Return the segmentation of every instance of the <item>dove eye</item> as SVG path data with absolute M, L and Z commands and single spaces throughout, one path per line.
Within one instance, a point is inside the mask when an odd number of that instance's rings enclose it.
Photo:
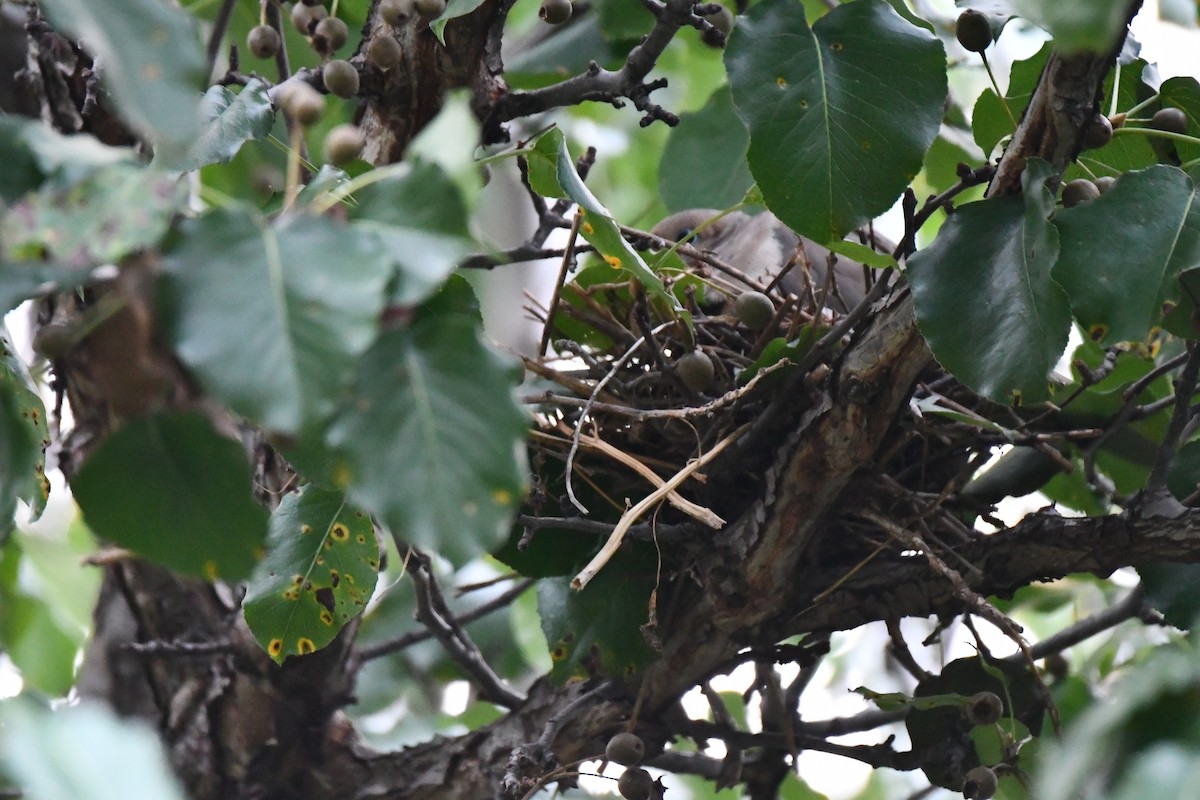
M 692 236 L 694 229 L 690 227 L 685 227 L 678 230 L 674 238 L 674 241 L 681 242 Z

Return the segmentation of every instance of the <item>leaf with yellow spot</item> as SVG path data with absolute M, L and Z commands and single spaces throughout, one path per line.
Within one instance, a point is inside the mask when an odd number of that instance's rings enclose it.
M 48 437 L 43 403 L 34 389 L 25 367 L 12 350 L 2 332 L 0 332 L 0 541 L 12 528 L 17 499 L 28 501 L 38 514 L 44 506 L 49 488 L 45 482 L 43 449 Z
M 272 517 L 266 555 L 251 580 L 244 606 L 246 621 L 260 644 L 277 663 L 291 655 L 304 655 L 327 646 L 341 629 L 363 610 L 375 587 L 379 553 L 370 517 L 347 504 L 343 494 L 309 485 L 300 492 L 286 496 Z
M 649 603 L 656 581 L 657 555 L 652 547 L 642 546 L 629 553 L 619 553 L 597 577 L 581 592 L 570 588 L 570 576 L 543 579 L 538 585 L 538 607 L 552 662 L 551 677 L 560 682 L 585 671 L 585 661 L 589 668 L 600 667 L 610 676 L 626 676 L 645 667 L 655 655 L 643 638 L 641 627 L 649 621 Z

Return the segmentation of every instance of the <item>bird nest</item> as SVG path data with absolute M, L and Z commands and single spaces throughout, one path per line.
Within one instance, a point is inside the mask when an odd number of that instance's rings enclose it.
M 802 296 L 752 282 L 708 251 L 685 246 L 651 259 L 670 297 L 649 292 L 638 280 L 598 259 L 556 290 L 551 312 L 534 311 L 545 327 L 542 358 L 526 358 L 526 368 L 538 377 L 526 383 L 525 401 L 536 410 L 532 460 L 541 485 L 535 487 L 532 518 L 585 519 L 609 525 L 651 524 L 664 531 L 681 524 L 722 528 L 762 492 L 762 477 L 781 444 L 780 438 L 802 412 L 829 372 L 828 361 L 837 352 L 852 321 L 827 310 L 826 301 L 836 297 L 828 286 L 813 286 Z M 741 300 L 750 292 L 756 305 L 749 313 Z

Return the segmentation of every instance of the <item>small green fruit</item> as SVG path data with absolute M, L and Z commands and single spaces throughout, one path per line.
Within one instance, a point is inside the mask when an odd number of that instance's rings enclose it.
M 419 14 L 424 18 L 435 18 L 440 16 L 446 9 L 447 4 L 446 0 L 414 0 L 414 7 Z
M 711 25 L 713 30 L 705 30 L 701 37 L 704 43 L 713 47 L 722 47 L 735 24 L 735 18 L 733 12 L 724 5 L 718 10 L 703 17 Z
M 543 0 L 538 13 L 540 18 L 546 23 L 556 25 L 567 22 L 571 17 L 573 10 L 571 0 Z
M 256 58 L 263 59 L 274 57 L 278 52 L 281 45 L 281 38 L 275 29 L 266 25 L 258 25 L 251 29 L 247 37 L 247 47 Z
M 734 302 L 734 314 L 741 323 L 751 330 L 761 330 L 767 327 L 775 315 L 775 305 L 768 296 L 760 292 L 750 291 L 739 295 Z
M 381 70 L 388 70 L 400 63 L 403 54 L 401 46 L 397 40 L 391 36 L 382 33 L 371 40 L 366 51 L 367 59 Z
M 1112 176 L 1102 176 L 1097 178 L 1094 182 L 1101 194 L 1107 194 L 1115 186 L 1116 178 Z
M 286 113 L 302 126 L 309 127 L 318 121 L 323 113 L 324 105 L 324 97 L 307 83 L 296 82 L 289 85 L 281 100 L 281 104 Z
M 962 790 L 963 795 L 966 800 L 988 800 L 995 795 L 998 787 L 998 779 L 995 772 L 987 766 L 978 766 L 968 771 L 965 777 Z
M 389 26 L 398 27 L 404 24 L 414 11 L 413 0 L 381 0 L 378 9 L 380 15 Z
M 713 382 L 715 375 L 715 367 L 710 357 L 699 349 L 683 355 L 675 364 L 676 373 L 682 382 L 692 391 L 701 392 L 708 388 Z
M 983 691 L 975 694 L 968 699 L 966 707 L 966 714 L 968 719 L 974 726 L 991 725 L 999 721 L 1003 713 L 1003 701 L 995 693 L 988 691 Z
M 350 62 L 343 60 L 331 60 L 322 68 L 322 76 L 326 89 L 331 93 L 339 97 L 348 98 L 358 93 L 360 82 L 358 71 Z
M 975 9 L 967 9 L 961 13 L 956 22 L 955 29 L 956 38 L 965 49 L 972 52 L 983 53 L 993 42 L 991 26 L 987 15 Z
M 1113 127 L 1111 121 L 1104 114 L 1096 114 L 1088 124 L 1084 132 L 1081 143 L 1083 148 L 1088 150 L 1101 148 L 1108 144 L 1113 139 Z
M 1151 127 L 1160 131 L 1184 134 L 1187 130 L 1187 117 L 1181 109 L 1173 107 L 1165 107 L 1156 112 L 1153 116 L 1151 122 Z
M 1094 182 L 1085 178 L 1070 181 L 1062 190 L 1062 203 L 1065 208 L 1071 208 L 1099 197 L 1100 191 Z
M 326 17 L 318 22 L 313 32 L 313 45 L 319 52 L 330 54 L 342 47 L 347 41 L 349 33 L 347 23 L 336 17 Z
M 627 769 L 618 780 L 618 789 L 621 795 L 627 800 L 646 800 L 650 797 L 654 782 L 648 772 L 641 768 L 636 767 Z
M 1069 663 L 1065 657 L 1059 653 L 1052 653 L 1043 660 L 1043 665 L 1047 672 L 1057 680 L 1061 680 L 1067 677 L 1070 671 L 1070 667 Z M 1195 314 L 1195 308 L 1192 313 Z
M 302 3 L 296 3 L 293 7 L 291 13 L 291 21 L 298 32 L 305 36 L 310 36 L 317 23 L 328 16 L 328 12 L 323 5 L 310 6 Z
M 642 760 L 645 750 L 644 741 L 638 736 L 630 732 L 622 732 L 613 736 L 609 741 L 606 747 L 605 756 L 611 762 L 624 766 L 635 766 Z
M 350 124 L 341 124 L 330 130 L 324 142 L 324 149 L 326 161 L 335 166 L 341 166 L 357 158 L 361 153 L 365 145 L 365 139 L 363 133 L 357 126 Z

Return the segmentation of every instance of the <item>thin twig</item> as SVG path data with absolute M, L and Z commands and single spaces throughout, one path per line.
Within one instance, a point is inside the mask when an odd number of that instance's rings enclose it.
M 685 480 L 694 472 L 710 462 L 749 428 L 749 423 L 740 427 L 717 443 L 706 453 L 690 463 L 668 480 L 658 489 L 648 495 L 623 514 L 606 543 L 591 561 L 571 581 L 572 589 L 582 590 L 613 556 L 620 545 L 627 531 L 632 524 Z
M 493 599 L 455 618 L 455 622 L 460 626 L 465 626 L 509 605 L 518 597 L 535 584 L 535 579 L 524 579 Z M 427 628 L 381 642 L 359 648 L 359 657 L 362 662 L 399 652 L 413 645 L 434 638 L 433 632 Z
M 410 572 L 415 592 L 417 619 L 429 629 L 451 658 L 475 683 L 484 699 L 509 709 L 515 709 L 525 701 L 525 695 L 509 687 L 487 664 L 478 648 L 459 622 L 449 613 L 427 556 L 416 553 L 417 564 Z
M 568 496 L 574 506 L 584 514 L 589 513 L 587 508 L 576 497 L 573 489 L 572 476 L 574 458 L 579 446 L 579 441 L 583 425 L 589 415 L 589 409 L 586 405 L 575 423 L 575 429 L 565 467 L 565 483 Z M 596 384 L 589 396 L 589 404 L 595 401 L 606 384 L 613 379 L 620 369 L 636 352 L 644 341 L 645 337 L 639 337 L 612 365 L 609 372 Z M 650 333 L 655 334 L 676 323 L 669 321 L 661 324 Z
M 1200 347 L 1189 342 L 1187 356 L 1188 360 L 1175 384 L 1174 410 L 1166 432 L 1156 452 L 1154 461 L 1146 483 L 1146 489 L 1150 491 L 1165 486 L 1168 469 L 1174 457 L 1177 444 L 1186 424 L 1192 416 L 1191 399 L 1196 392 L 1197 380 L 1200 375 Z
M 636 472 L 657 488 L 662 486 L 665 482 L 657 473 L 633 456 L 604 441 L 598 436 L 591 435 L 579 438 L 581 445 L 598 451 L 628 467 Z M 725 525 L 725 520 L 711 510 L 690 501 L 675 492 L 671 492 L 667 497 L 668 502 L 684 513 L 713 529 L 719 529 Z M 565 429 L 564 425 L 559 429 Z

